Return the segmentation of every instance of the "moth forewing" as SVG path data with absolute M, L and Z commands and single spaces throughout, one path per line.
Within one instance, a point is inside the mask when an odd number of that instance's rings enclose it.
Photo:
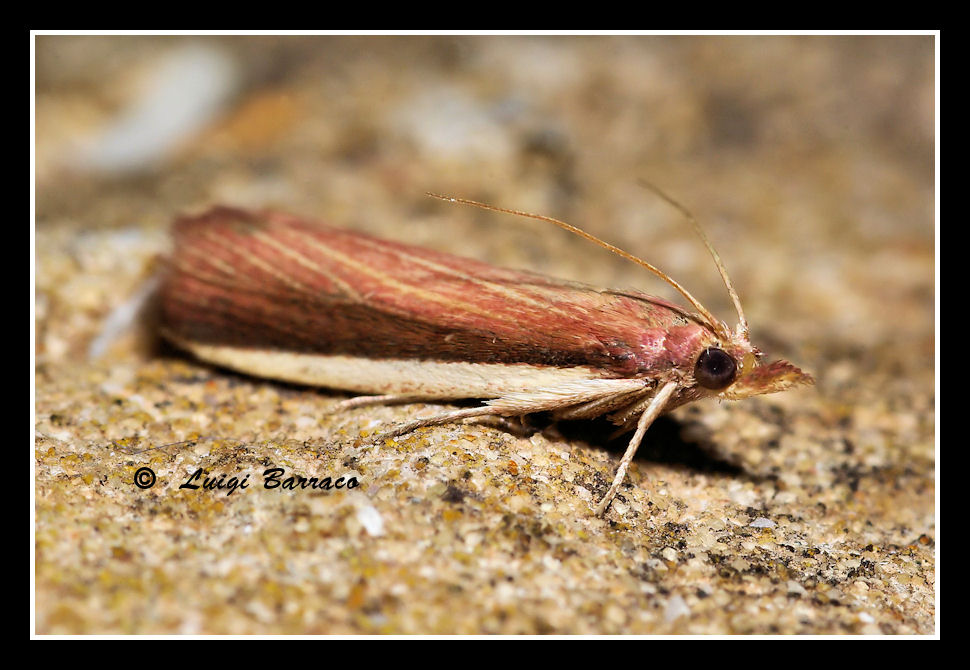
M 659 414 L 705 396 L 736 398 L 782 390 L 813 380 L 786 361 L 760 366 L 760 353 L 750 343 L 738 299 L 739 327 L 732 332 L 677 283 L 655 267 L 563 222 L 547 217 L 460 201 L 555 223 L 645 267 L 678 290 L 697 311 L 691 312 L 660 298 L 634 292 L 606 290 L 519 271 L 501 269 L 476 261 L 313 223 L 286 214 L 217 207 L 200 216 L 179 218 L 174 227 L 175 247 L 161 290 L 163 335 L 202 360 L 258 376 L 373 395 L 340 403 L 342 409 L 373 403 L 483 399 L 485 404 L 408 422 L 377 436 L 390 437 L 428 426 L 477 417 L 516 417 L 547 410 L 557 418 L 592 418 L 604 415 L 625 428 L 636 428 L 611 485 L 596 508 L 600 514 L 609 506 L 649 425 Z M 705 240 L 734 299 L 737 295 L 711 245 Z

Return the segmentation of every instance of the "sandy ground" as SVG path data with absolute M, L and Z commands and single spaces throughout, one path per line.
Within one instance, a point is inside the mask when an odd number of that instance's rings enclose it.
M 35 622 L 37 633 L 933 634 L 935 628 L 934 43 L 932 37 L 195 38 L 41 37 L 37 39 L 34 471 Z M 526 438 L 481 425 L 430 428 L 377 447 L 360 440 L 383 426 L 442 410 L 416 404 L 332 412 L 345 393 L 272 383 L 212 368 L 153 342 L 151 322 L 129 318 L 169 247 L 168 228 L 175 215 L 220 203 L 279 209 L 495 263 L 609 287 L 636 287 L 673 298 L 652 276 L 555 228 L 430 200 L 424 191 L 453 194 L 561 217 L 659 265 L 729 322 L 734 312 L 707 254 L 679 215 L 637 183 L 649 179 L 688 205 L 708 230 L 742 295 L 756 345 L 815 374 L 817 386 L 735 403 L 705 401 L 678 410 L 652 427 L 616 502 L 603 520 L 589 507 L 606 489 L 623 447 L 601 424 L 559 426 Z M 264 471 L 273 468 L 304 477 L 356 478 L 353 490 L 263 488 Z M 199 468 L 215 479 L 246 478 L 248 489 L 179 489 Z M 133 484 L 142 467 L 157 476 L 151 489 Z

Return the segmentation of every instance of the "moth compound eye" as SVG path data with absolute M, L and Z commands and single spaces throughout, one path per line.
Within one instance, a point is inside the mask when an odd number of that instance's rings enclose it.
M 705 388 L 713 390 L 719 390 L 731 385 L 737 376 L 737 363 L 734 358 L 719 348 L 711 347 L 704 350 L 696 362 L 694 376 L 699 385 Z

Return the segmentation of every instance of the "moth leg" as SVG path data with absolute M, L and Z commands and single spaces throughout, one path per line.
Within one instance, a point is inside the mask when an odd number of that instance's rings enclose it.
M 608 417 L 611 422 L 621 427 L 617 431 L 611 434 L 610 440 L 629 431 L 634 429 L 642 413 L 647 410 L 652 403 L 655 396 L 652 394 L 646 397 L 642 397 L 637 399 L 633 402 L 617 410 Z
M 470 417 L 496 415 L 495 407 L 483 406 L 452 411 L 426 418 L 414 420 L 375 435 L 373 439 L 378 440 L 399 436 L 424 427 L 454 422 Z
M 338 402 L 334 407 L 334 412 L 340 412 L 361 407 L 376 405 L 382 405 L 405 404 L 427 401 L 440 401 L 440 398 L 428 398 L 428 396 L 400 394 L 387 394 L 385 395 L 368 395 L 358 396 Z
M 423 427 L 449 423 L 472 417 L 485 416 L 511 417 L 524 415 L 536 412 L 555 410 L 592 401 L 604 397 L 619 394 L 625 394 L 632 390 L 643 390 L 644 381 L 632 379 L 598 379 L 567 383 L 560 386 L 542 388 L 534 391 L 510 393 L 504 396 L 490 400 L 482 406 L 452 411 L 430 417 L 409 422 L 375 436 L 377 440 L 401 435 Z
M 634 390 L 627 393 L 609 396 L 558 411 L 554 413 L 554 419 L 560 420 L 592 419 L 620 408 L 625 408 L 630 405 L 637 405 L 644 394 L 651 394 L 650 390 Z
M 529 415 L 522 415 L 513 417 L 491 416 L 486 415 L 479 418 L 472 423 L 494 427 L 518 437 L 528 437 L 536 433 L 538 429 L 528 421 Z
M 366 406 L 379 405 L 406 404 L 424 402 L 438 402 L 440 398 L 429 398 L 425 396 L 399 395 L 389 394 L 387 395 L 377 395 L 359 396 L 338 402 L 334 409 L 335 413 Z M 525 415 L 510 418 L 494 415 L 482 415 L 475 423 L 483 425 L 490 425 L 520 437 L 532 435 L 537 429 L 527 423 Z M 379 434 L 375 437 L 392 437 L 391 431 Z M 432 417 L 421 421 L 429 421 L 438 417 Z M 395 429 L 394 434 L 404 434 L 395 432 L 399 429 Z M 400 431 L 407 427 L 401 426 Z M 459 419 L 450 419 L 446 422 Z M 405 432 L 415 429 L 411 428 Z
M 636 430 L 622 458 L 611 485 L 606 494 L 597 506 L 596 515 L 601 516 L 615 496 L 624 479 L 628 468 L 640 444 L 647 429 L 660 414 L 678 387 L 678 383 L 672 381 L 664 385 L 652 399 L 649 405 L 639 418 Z

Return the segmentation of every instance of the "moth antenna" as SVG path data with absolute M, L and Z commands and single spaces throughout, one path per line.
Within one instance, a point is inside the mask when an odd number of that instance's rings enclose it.
M 709 326 L 721 337 L 729 337 L 722 323 L 681 285 L 655 266 L 577 227 L 557 219 L 543 215 L 495 206 L 464 198 L 447 196 L 427 192 L 426 195 L 444 201 L 469 205 L 492 211 L 501 212 L 534 219 L 554 224 L 566 230 L 602 247 L 627 260 L 637 264 L 651 272 L 677 290 L 700 314 Z
M 739 319 L 739 324 L 745 337 L 748 338 L 749 332 L 748 324 L 744 314 L 739 296 L 718 253 L 696 219 L 686 207 L 650 182 L 640 178 L 639 183 L 661 198 L 676 209 L 689 221 L 697 235 L 699 236 L 711 255 L 722 278 L 724 284 L 735 306 Z

